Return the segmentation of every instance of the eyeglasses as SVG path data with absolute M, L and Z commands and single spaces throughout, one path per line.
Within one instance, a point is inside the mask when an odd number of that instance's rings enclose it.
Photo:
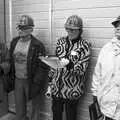
M 32 27 L 30 26 L 23 26 L 19 25 L 15 28 L 18 30 L 24 31 L 25 30 L 32 29 Z
M 66 28 L 64 29 L 68 32 L 72 32 L 72 33 L 77 31 L 78 30 L 79 32 L 79 29 L 76 29 Z

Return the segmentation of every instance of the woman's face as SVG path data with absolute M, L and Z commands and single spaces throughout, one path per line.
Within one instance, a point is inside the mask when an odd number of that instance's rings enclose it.
M 69 39 L 73 40 L 74 39 L 75 39 L 79 36 L 80 32 L 80 30 L 78 29 L 74 29 L 66 28 L 66 30 L 68 34 Z
M 31 34 L 32 30 L 31 32 L 31 29 L 24 30 L 20 30 L 19 28 L 18 33 L 20 37 L 24 37 L 30 34 Z
M 17 27 L 17 30 L 20 37 L 24 37 L 32 33 L 33 29 L 32 31 L 32 28 L 19 27 Z
M 115 28 L 115 35 L 120 41 L 120 21 Z

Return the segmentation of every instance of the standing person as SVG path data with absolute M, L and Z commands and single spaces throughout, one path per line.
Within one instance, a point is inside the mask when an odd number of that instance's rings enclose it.
M 112 22 L 112 24 L 114 27 L 114 36 L 111 41 L 104 45 L 100 52 L 94 72 L 93 76 L 92 87 L 91 89 L 93 94 L 93 99 L 94 101 L 98 100 L 98 101 L 101 111 L 103 114 L 105 118 L 105 120 L 120 120 L 120 16 L 118 16 L 116 20 Z
M 42 83 L 43 83 L 45 79 L 44 79 L 46 75 L 45 68 L 46 67 L 44 63 L 43 64 L 39 58 L 39 56 L 44 56 L 45 54 L 45 49 L 42 43 L 35 38 L 32 34 L 34 25 L 34 21 L 33 20 L 30 16 L 26 15 L 22 15 L 17 25 L 18 36 L 14 38 L 13 39 L 10 46 L 9 55 L 10 72 L 9 72 L 11 79 L 11 80 L 15 81 L 15 97 L 16 115 L 16 120 L 28 120 L 28 117 L 26 116 L 27 110 L 27 103 L 28 99 L 31 99 L 40 92 L 41 86 L 43 86 Z M 34 91 L 35 90 L 37 91 Z M 34 109 L 34 106 L 33 107 Z
M 81 37 L 82 31 L 83 26 L 82 19 L 76 15 L 69 16 L 65 24 L 65 30 L 66 30 L 68 34 L 66 37 L 62 37 L 58 40 L 56 48 L 56 55 L 61 61 L 62 66 L 63 64 L 63 68 L 56 69 L 51 69 L 49 76 L 50 81 L 46 95 L 51 95 L 52 99 L 52 104 L 53 120 L 62 120 L 62 115 L 64 107 L 65 106 L 67 120 L 76 120 L 77 114 L 77 108 L 79 99 L 83 93 L 84 91 L 83 87 L 84 89 L 85 78 L 84 80 L 86 70 L 88 66 L 88 62 L 90 55 L 90 50 L 89 45 L 87 41 L 82 39 Z M 65 63 L 63 62 L 66 61 Z

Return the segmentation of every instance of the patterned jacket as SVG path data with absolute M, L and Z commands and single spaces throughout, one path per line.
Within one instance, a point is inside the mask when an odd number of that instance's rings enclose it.
M 85 83 L 84 75 L 86 70 L 88 66 L 88 62 L 90 57 L 90 48 L 89 44 L 86 40 L 82 40 L 80 36 L 76 41 L 72 42 L 67 38 L 69 37 L 63 37 L 58 40 L 56 48 L 56 56 L 60 58 L 65 58 L 69 59 L 70 62 L 69 63 L 67 66 L 61 69 L 56 69 L 58 70 L 51 69 L 49 73 L 49 78 L 51 82 L 50 83 L 52 90 L 51 88 L 52 95 L 66 99 L 72 99 L 70 100 L 77 99 L 83 94 L 84 90 L 84 81 Z M 76 56 L 72 56 L 71 53 L 73 51 L 74 51 L 78 54 Z

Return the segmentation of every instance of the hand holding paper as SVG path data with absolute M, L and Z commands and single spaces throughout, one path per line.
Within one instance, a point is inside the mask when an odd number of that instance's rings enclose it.
M 69 64 L 69 60 L 65 58 L 62 58 L 60 61 L 61 66 L 64 67 L 68 64 Z

